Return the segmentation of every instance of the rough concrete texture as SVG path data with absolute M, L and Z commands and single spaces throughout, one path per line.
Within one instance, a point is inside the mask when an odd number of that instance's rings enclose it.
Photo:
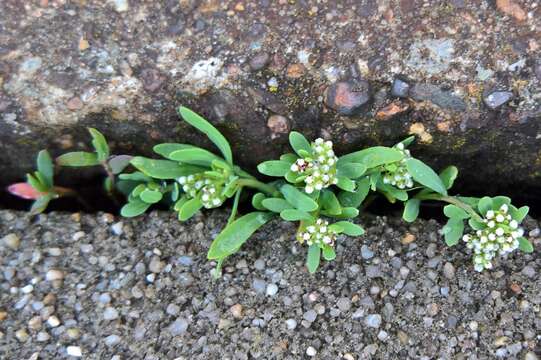
M 293 224 L 275 220 L 265 226 L 234 256 L 227 260 L 222 279 L 214 282 L 210 274 L 213 264 L 206 261 L 206 252 L 211 240 L 225 224 L 227 213 L 220 211 L 207 212 L 182 225 L 170 214 L 155 212 L 138 219 L 118 219 L 106 214 L 87 215 L 51 213 L 32 218 L 25 213 L 0 210 L 0 352 L 2 359 L 74 359 L 66 354 L 82 354 L 84 359 L 178 359 L 408 359 L 516 359 L 537 360 L 541 355 L 541 268 L 539 228 L 536 221 L 528 220 L 526 228 L 536 249 L 532 255 L 515 253 L 497 264 L 494 270 L 481 273 L 473 272 L 470 256 L 462 243 L 451 249 L 444 246 L 438 222 L 420 220 L 409 226 L 395 218 L 362 218 L 367 233 L 362 237 L 338 239 L 336 260 L 321 267 L 316 275 L 310 276 L 304 266 L 306 248 L 295 242 Z
M 61 0 L 22 1 L 5 0 L 0 3 L 0 137 L 2 184 L 13 180 L 32 167 L 34 154 L 41 148 L 51 148 L 55 152 L 84 148 L 87 137 L 84 127 L 92 124 L 111 138 L 117 152 L 150 153 L 151 145 L 165 140 L 210 145 L 178 120 L 175 109 L 179 104 L 190 106 L 210 119 L 230 139 L 240 163 L 253 169 L 259 161 L 279 155 L 286 147 L 288 129 L 300 130 L 310 136 L 333 138 L 342 152 L 373 144 L 391 144 L 411 133 L 418 135 L 417 155 L 438 167 L 455 162 L 467 175 L 467 184 L 482 188 L 514 185 L 513 189 L 539 188 L 541 177 L 540 83 L 541 79 L 540 44 L 541 8 L 536 1 L 519 0 L 475 1 L 454 0 L 272 1 L 169 0 L 165 1 L 111 0 L 65 1 Z

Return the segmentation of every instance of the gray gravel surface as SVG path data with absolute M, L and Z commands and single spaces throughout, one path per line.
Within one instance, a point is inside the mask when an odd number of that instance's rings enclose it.
M 212 281 L 210 274 L 213 264 L 205 260 L 206 249 L 224 224 L 227 213 L 219 211 L 208 212 L 182 224 L 168 214 L 156 212 L 133 220 L 119 219 L 107 214 L 82 215 L 53 213 L 32 218 L 23 213 L 0 210 L 0 359 L 56 359 L 81 357 L 85 359 L 342 359 L 488 359 L 501 358 L 534 360 L 541 357 L 541 319 L 540 238 L 530 237 L 536 246 L 534 255 L 513 254 L 492 271 L 481 274 L 474 272 L 462 243 L 452 250 L 444 246 L 437 222 L 420 220 L 410 226 L 397 219 L 381 217 L 362 218 L 368 233 L 360 238 L 342 238 L 338 240 L 336 261 L 324 265 L 315 276 L 309 275 L 304 267 L 305 249 L 294 242 L 294 225 L 278 221 L 268 224 L 235 256 L 226 263 L 222 280 Z M 527 231 L 537 236 L 537 223 L 530 220 Z

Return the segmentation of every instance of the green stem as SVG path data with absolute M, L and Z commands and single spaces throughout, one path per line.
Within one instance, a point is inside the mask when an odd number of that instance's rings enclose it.
M 277 190 L 272 186 L 261 182 L 255 179 L 242 178 L 238 180 L 237 179 L 237 184 L 241 187 L 250 187 L 261 191 L 269 195 L 273 196 L 276 194 Z
M 438 194 L 426 194 L 428 195 L 419 196 L 418 199 L 423 200 L 431 200 L 442 201 L 447 203 L 452 204 L 462 209 L 468 213 L 471 217 L 480 222 L 484 221 L 481 217 L 470 205 L 463 202 L 457 198 L 452 196 L 446 196 Z
M 235 196 L 231 213 L 227 223 L 227 225 L 230 225 L 235 219 L 237 213 L 238 207 L 239 202 L 241 193 L 243 188 L 241 187 L 240 186 L 235 195 Z

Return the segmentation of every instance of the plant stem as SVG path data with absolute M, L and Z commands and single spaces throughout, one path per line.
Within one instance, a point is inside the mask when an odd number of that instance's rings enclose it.
M 240 187 L 244 187 L 244 186 L 253 188 L 261 191 L 264 192 L 269 195 L 274 196 L 277 191 L 273 186 L 263 183 L 255 179 L 242 178 L 238 180 L 237 179 L 237 183 Z
M 240 186 L 235 195 L 235 196 L 231 213 L 227 223 L 227 225 L 230 225 L 235 219 L 237 213 L 238 207 L 239 202 L 241 193 L 243 188 L 241 187 Z
M 452 204 L 462 209 L 468 213 L 471 217 L 478 221 L 482 222 L 483 219 L 481 217 L 470 205 L 463 202 L 457 198 L 452 196 L 446 196 L 438 194 L 429 194 L 418 197 L 418 199 L 423 200 L 431 200 L 442 201 L 447 203 Z

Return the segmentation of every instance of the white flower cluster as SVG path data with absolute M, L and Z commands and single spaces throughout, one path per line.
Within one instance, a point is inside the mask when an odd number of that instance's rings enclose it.
M 297 233 L 297 237 L 300 242 L 306 242 L 310 246 L 315 244 L 321 247 L 326 245 L 333 246 L 335 242 L 337 233 L 329 228 L 329 222 L 320 218 L 313 224 L 309 225 L 303 230 Z
M 194 198 L 199 197 L 204 207 L 208 209 L 219 207 L 225 200 L 225 196 L 222 195 L 222 184 L 217 184 L 210 179 L 205 177 L 203 174 L 194 174 L 196 175 L 182 176 L 178 178 L 178 182 L 181 184 L 184 191 L 189 197 Z
M 304 178 L 305 186 L 305 192 L 309 194 L 316 190 L 320 190 L 329 186 L 337 183 L 336 170 L 336 163 L 338 159 L 332 150 L 333 145 L 331 141 L 325 141 L 319 137 L 311 144 L 312 148 L 313 158 L 301 158 L 291 165 L 290 171 L 297 173 L 301 176 L 307 176 Z
M 406 160 L 411 157 L 409 150 L 405 149 L 404 145 L 402 143 L 398 143 L 394 148 L 398 150 L 404 155 L 404 158 L 398 162 L 394 163 L 396 169 L 391 172 L 388 168 L 383 177 L 384 184 L 389 184 L 395 186 L 400 189 L 413 188 L 413 182 L 411 174 L 408 171 L 406 165 Z
M 486 213 L 484 221 L 487 225 L 486 229 L 476 231 L 475 234 L 467 234 L 463 236 L 463 241 L 466 242 L 466 246 L 474 251 L 473 261 L 475 270 L 479 271 L 492 268 L 491 260 L 498 255 L 504 255 L 511 252 L 519 247 L 519 238 L 523 235 L 524 231 L 519 226 L 518 222 L 511 217 L 508 213 L 508 206 L 504 204 L 496 211 L 490 210 Z

